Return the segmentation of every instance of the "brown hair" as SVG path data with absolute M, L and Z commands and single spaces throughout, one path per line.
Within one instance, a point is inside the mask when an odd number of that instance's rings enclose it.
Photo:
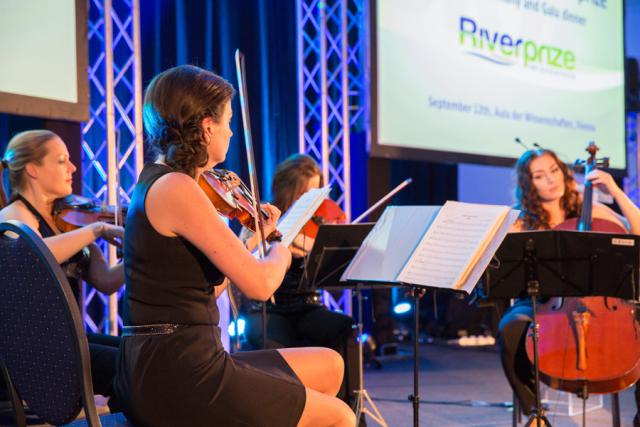
M 288 210 L 295 201 L 306 191 L 309 180 L 315 176 L 320 176 L 322 186 L 322 173 L 319 166 L 313 158 L 305 154 L 296 154 L 287 158 L 277 166 L 272 184 L 273 204 L 284 213 Z
M 183 65 L 166 70 L 154 77 L 146 90 L 143 108 L 144 125 L 150 145 L 158 152 L 165 156 L 165 162 L 174 169 L 195 176 L 195 168 L 205 166 L 208 160 L 207 148 L 203 143 L 204 135 L 201 121 L 210 116 L 214 121 L 219 122 L 225 105 L 234 95 L 234 89 L 225 79 L 211 72 L 192 65 Z
M 0 164 L 0 176 L 5 169 L 9 169 L 9 186 L 11 190 L 11 199 L 7 199 L 7 193 L 4 187 L 4 181 L 0 178 L 0 208 L 6 206 L 25 185 L 24 176 L 25 166 L 29 163 L 40 164 L 42 160 L 47 154 L 46 142 L 59 136 L 48 130 L 32 130 L 22 132 L 17 134 L 9 141 L 4 155 Z
M 520 218 L 523 222 L 524 228 L 529 230 L 550 229 L 550 222 L 549 213 L 543 208 L 541 199 L 533 183 L 530 167 L 532 161 L 545 155 L 551 156 L 563 173 L 564 179 L 565 191 L 560 201 L 561 207 L 565 214 L 565 218 L 570 218 L 579 216 L 581 207 L 581 198 L 579 193 L 576 188 L 576 183 L 571 170 L 558 157 L 553 151 L 546 149 L 537 149 L 533 150 L 527 150 L 518 160 L 515 167 L 515 171 L 517 176 L 517 185 L 515 193 L 516 204 L 516 208 L 522 211 Z

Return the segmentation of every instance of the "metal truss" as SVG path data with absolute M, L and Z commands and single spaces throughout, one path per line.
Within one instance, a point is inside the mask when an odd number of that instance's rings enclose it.
M 332 185 L 332 197 L 341 205 L 349 221 L 351 217 L 351 168 L 350 145 L 352 132 L 368 130 L 367 58 L 368 37 L 367 0 L 297 0 L 297 37 L 299 128 L 299 150 L 317 159 L 322 167 L 324 182 Z M 331 294 L 325 292 L 324 301 L 329 308 L 351 313 L 351 294 L 347 291 L 336 301 Z
M 629 112 L 627 115 L 627 119 L 626 123 L 627 129 L 626 133 L 627 137 L 627 177 L 625 180 L 625 192 L 636 205 L 640 205 L 640 196 L 639 181 L 640 177 L 638 172 L 640 161 L 638 150 L 639 124 L 637 112 Z
M 116 200 L 128 202 L 143 163 L 141 103 L 142 99 L 140 53 L 139 0 L 90 0 L 88 14 L 89 69 L 90 93 L 90 119 L 82 127 L 82 172 L 83 194 L 100 201 L 106 205 L 116 205 Z M 85 285 L 83 289 L 83 316 L 86 328 L 90 331 L 117 334 L 122 322 L 118 314 L 118 302 L 123 293 L 123 288 L 115 295 L 108 297 Z M 114 247 L 105 245 L 104 250 L 112 264 L 118 260 Z

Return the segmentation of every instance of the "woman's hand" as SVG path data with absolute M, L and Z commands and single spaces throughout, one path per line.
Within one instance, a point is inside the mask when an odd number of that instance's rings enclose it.
M 265 238 L 271 234 L 276 228 L 279 219 L 281 215 L 281 211 L 275 206 L 267 203 L 261 204 L 261 206 L 269 215 L 269 219 L 265 219 L 263 223 L 264 229 Z
M 597 186 L 599 190 L 611 195 L 615 196 L 617 192 L 621 191 L 620 187 L 617 184 L 612 176 L 608 173 L 599 169 L 595 169 L 588 174 L 585 178 L 586 180 L 590 181 L 593 185 Z
M 108 243 L 121 248 L 124 236 L 124 228 L 120 226 L 113 225 L 102 222 L 97 222 L 92 225 L 93 229 L 96 239 L 102 238 L 108 242 Z

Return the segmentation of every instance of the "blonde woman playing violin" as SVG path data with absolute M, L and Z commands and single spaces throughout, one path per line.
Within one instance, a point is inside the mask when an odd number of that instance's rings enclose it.
M 17 134 L 11 139 L 1 162 L 0 171 L 8 170 L 11 195 L 8 199 L 0 178 L 0 221 L 15 220 L 23 222 L 43 238 L 45 243 L 62 267 L 78 300 L 80 294 L 79 281 L 84 280 L 105 294 L 113 294 L 124 282 L 123 264 L 109 267 L 95 241 L 102 238 L 113 244 L 119 245 L 123 237 L 123 228 L 97 222 L 67 233 L 61 233 L 55 225 L 53 217 L 53 206 L 55 201 L 72 193 L 72 175 L 77 168 L 70 161 L 66 145 L 55 133 L 45 130 L 33 130 Z M 119 338 L 97 334 L 88 334 L 94 393 L 111 396 Z M 109 403 L 113 410 L 117 408 L 113 401 Z

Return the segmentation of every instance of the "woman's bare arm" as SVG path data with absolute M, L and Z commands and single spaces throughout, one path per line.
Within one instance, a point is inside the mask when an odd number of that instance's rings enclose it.
M 110 295 L 119 289 L 124 284 L 124 266 L 122 262 L 110 267 L 98 246 L 94 243 L 89 245 L 90 255 L 90 267 L 86 279 L 91 285 L 104 294 Z
M 84 247 L 95 241 L 99 237 L 102 230 L 102 223 L 94 223 L 70 232 L 48 237 L 43 239 L 45 243 L 54 256 L 58 263 L 65 262 Z M 0 211 L 0 221 L 15 220 L 22 222 L 28 226 L 41 237 L 41 235 L 38 229 L 39 225 L 37 220 L 33 214 L 27 209 L 15 203 Z

